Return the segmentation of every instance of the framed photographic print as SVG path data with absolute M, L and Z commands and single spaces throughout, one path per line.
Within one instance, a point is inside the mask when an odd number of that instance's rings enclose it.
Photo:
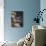
M 23 11 L 12 11 L 11 16 L 11 26 L 14 27 L 23 27 Z

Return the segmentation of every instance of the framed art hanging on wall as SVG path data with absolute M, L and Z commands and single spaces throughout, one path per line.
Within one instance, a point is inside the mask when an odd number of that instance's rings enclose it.
M 23 27 L 23 11 L 12 11 L 11 16 L 11 26 L 14 27 Z

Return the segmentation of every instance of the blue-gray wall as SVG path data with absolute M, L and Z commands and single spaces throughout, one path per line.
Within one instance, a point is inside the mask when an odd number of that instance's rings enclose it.
M 43 16 L 43 23 L 41 20 L 40 25 L 41 25 L 46 27 L 46 10 L 43 12 L 42 18 Z M 40 3 L 40 10 L 43 11 L 41 10 L 46 9 L 46 4 L 46 0 L 41 0 Z
M 6 0 L 5 3 L 4 16 L 5 17 L 4 20 L 5 23 L 4 24 L 5 28 L 4 26 L 5 30 L 4 28 L 4 32 L 5 38 L 4 36 L 5 40 L 10 41 L 17 41 L 21 38 L 23 37 L 31 30 L 33 22 L 34 17 L 36 17 L 36 16 L 35 12 L 39 11 L 40 7 L 40 0 Z M 20 11 L 24 11 L 24 26 L 21 28 L 12 28 L 11 25 L 11 11 L 13 10 Z M 7 2 L 6 3 L 6 1 L 7 1 Z

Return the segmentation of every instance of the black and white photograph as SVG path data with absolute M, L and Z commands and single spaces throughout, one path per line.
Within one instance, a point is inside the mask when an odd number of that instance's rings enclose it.
M 11 26 L 14 27 L 23 27 L 23 11 L 12 11 L 11 16 Z

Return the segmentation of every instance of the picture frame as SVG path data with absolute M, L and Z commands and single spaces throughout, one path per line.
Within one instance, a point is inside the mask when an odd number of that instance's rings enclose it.
M 23 27 L 23 11 L 12 11 L 11 16 L 11 26 L 14 27 Z

